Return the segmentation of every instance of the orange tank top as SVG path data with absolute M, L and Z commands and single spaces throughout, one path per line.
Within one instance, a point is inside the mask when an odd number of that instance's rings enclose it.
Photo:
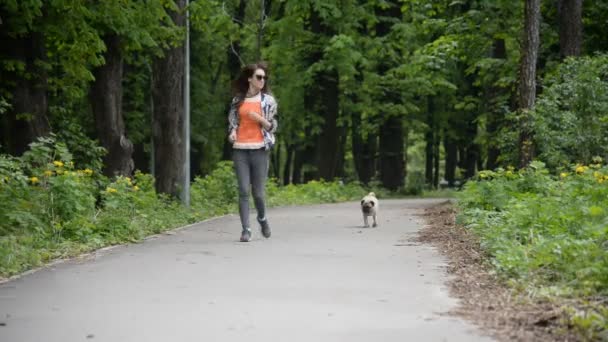
M 260 124 L 252 119 L 247 114 L 250 110 L 261 115 L 261 102 L 243 102 L 238 110 L 239 120 L 239 126 L 237 132 L 237 139 L 233 146 L 234 148 L 247 149 L 255 149 L 264 147 L 264 141 Z

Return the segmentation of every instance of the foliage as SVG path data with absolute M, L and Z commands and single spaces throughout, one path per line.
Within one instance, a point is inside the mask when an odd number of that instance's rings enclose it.
M 549 166 L 556 167 L 574 162 L 586 163 L 591 161 L 592 157 L 598 155 L 608 157 L 608 98 L 608 55 L 603 54 L 592 57 L 571 58 L 559 67 L 556 73 L 547 79 L 545 88 L 533 113 L 533 127 L 539 158 L 547 161 Z
M 63 143 L 51 138 L 44 138 L 31 145 L 31 149 L 24 156 L 17 158 L 0 154 L 0 200 L 4 205 L 0 207 L 0 276 L 9 276 L 41 265 L 55 258 L 72 256 L 108 245 L 139 241 L 148 235 L 208 218 L 237 211 L 237 187 L 232 162 L 222 162 L 210 175 L 196 178 L 191 187 L 191 208 L 185 208 L 173 199 L 156 194 L 153 176 L 136 171 L 135 177 L 121 177 L 109 179 L 99 175 L 99 171 L 87 168 L 79 169 L 71 159 L 72 155 Z M 268 206 L 321 203 L 357 200 L 366 192 L 358 183 L 345 184 L 338 182 L 311 182 L 300 186 L 290 185 L 282 188 L 274 179 L 267 182 Z M 373 188 L 381 196 L 389 196 L 383 189 Z
M 525 288 L 531 293 L 580 298 L 606 298 L 608 294 L 608 256 L 606 252 L 608 213 L 608 167 L 600 165 L 601 159 L 596 157 L 595 163 L 590 165 L 573 165 L 558 176 L 552 176 L 541 162 L 533 162 L 529 168 L 517 171 L 513 169 L 481 172 L 476 180 L 467 183 L 459 196 L 458 204 L 461 210 L 459 220 L 480 237 L 481 245 L 491 256 L 490 262 L 498 274 L 515 286 Z M 592 310 L 585 314 L 600 316 L 602 324 L 593 327 L 593 334 L 608 330 L 605 312 Z

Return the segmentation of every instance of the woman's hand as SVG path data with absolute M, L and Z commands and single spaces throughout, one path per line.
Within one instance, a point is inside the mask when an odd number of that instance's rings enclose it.
M 253 120 L 257 122 L 266 129 L 269 129 L 271 125 L 269 121 L 268 121 L 259 114 L 256 112 L 252 111 L 248 111 L 247 115 Z
M 231 143 L 234 143 L 236 141 L 237 137 L 236 130 L 233 130 L 229 135 L 229 137 L 228 138 Z
M 252 111 L 248 111 L 247 113 L 249 117 L 250 118 L 259 123 L 261 123 L 261 119 L 263 119 L 261 115 L 256 112 Z

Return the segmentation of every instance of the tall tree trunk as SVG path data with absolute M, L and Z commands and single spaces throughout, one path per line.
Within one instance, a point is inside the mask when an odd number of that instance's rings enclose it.
M 521 121 L 519 141 L 519 159 L 520 167 L 526 167 L 531 161 L 534 153 L 530 120 L 528 111 L 534 108 L 536 96 L 536 65 L 538 58 L 538 52 L 540 41 L 539 31 L 540 25 L 540 0 L 525 0 L 525 11 L 524 34 L 520 66 L 519 95 L 519 105 L 522 117 Z
M 352 150 L 355 167 L 359 181 L 364 184 L 368 184 L 376 174 L 375 162 L 377 147 L 377 136 L 371 132 L 368 133 L 365 141 L 362 135 L 361 114 L 359 113 L 352 113 L 352 120 L 351 134 L 352 138 Z
M 380 153 L 380 180 L 383 186 L 390 190 L 396 190 L 404 185 L 405 170 L 404 155 L 404 133 L 402 120 L 396 116 L 391 116 L 383 123 L 380 129 L 379 149 Z
M 306 88 L 304 102 L 306 108 L 310 112 L 321 117 L 322 122 L 319 134 L 315 136 L 310 136 L 310 139 L 316 139 L 314 150 L 314 163 L 316 167 L 316 172 L 312 172 L 311 176 L 315 178 L 322 178 L 330 181 L 337 176 L 340 156 L 340 131 L 337 125 L 339 105 L 338 75 L 336 71 L 318 72 L 312 76 L 313 80 L 310 86 Z M 310 12 L 309 29 L 313 34 L 321 37 L 333 35 L 333 28 L 324 24 L 320 14 L 312 7 Z M 306 59 L 308 63 L 312 65 L 323 58 L 323 46 L 316 41 Z
M 283 184 L 286 185 L 290 184 L 292 180 L 291 175 L 292 166 L 295 149 L 292 145 L 288 145 L 286 149 L 287 149 L 287 153 L 285 162 L 283 170 Z
M 476 172 L 477 166 L 477 159 L 479 155 L 477 145 L 471 144 L 468 149 L 467 147 L 466 155 L 466 159 L 465 178 L 468 179 L 474 176 Z
M 157 192 L 169 194 L 178 197 L 184 174 L 184 162 L 185 158 L 183 146 L 184 142 L 182 136 L 184 122 L 183 85 L 185 56 L 183 46 L 179 46 L 166 51 L 164 57 L 155 60 L 153 67 L 153 99 L 154 104 L 153 123 L 154 152 L 156 188 Z M 176 0 L 180 11 L 169 13 L 176 26 L 185 26 L 185 0 Z
M 438 188 L 439 184 L 440 162 L 440 135 L 439 128 L 435 126 L 434 135 L 433 154 L 434 168 L 433 179 L 433 183 L 432 183 L 434 188 Z
M 104 37 L 104 42 L 106 46 L 106 51 L 104 58 L 106 63 L 93 71 L 95 80 L 91 86 L 89 97 L 94 117 L 97 136 L 102 145 L 108 152 L 104 157 L 104 174 L 109 177 L 121 175 L 130 176 L 134 168 L 134 162 L 132 158 L 133 150 L 133 144 L 126 136 L 122 108 L 122 95 L 123 61 L 119 36 L 113 35 Z
M 37 64 L 46 58 L 44 38 L 41 33 L 30 33 L 24 37 L 15 39 L 10 38 L 12 49 L 8 50 L 9 55 L 25 64 L 25 74 L 15 74 L 11 76 L 15 81 L 12 103 L 12 107 L 7 113 L 6 131 L 7 137 L 3 139 L 9 153 L 15 155 L 20 155 L 27 150 L 29 144 L 38 138 L 49 134 L 51 130 L 47 115 L 48 107 L 47 84 L 47 72 Z
M 435 110 L 433 100 L 429 95 L 427 98 L 427 122 L 428 128 L 425 134 L 425 140 L 426 144 L 425 151 L 425 183 L 431 187 L 433 183 L 433 168 L 434 164 L 433 160 L 434 156 L 434 147 L 435 143 L 434 138 L 435 125 L 434 110 Z
M 404 142 L 404 131 L 402 117 L 389 116 L 380 126 L 379 139 L 379 170 L 381 183 L 386 188 L 392 190 L 396 190 L 404 185 L 405 177 Z M 393 25 L 402 19 L 401 5 L 395 1 L 386 1 L 384 6 L 379 6 L 375 8 L 376 15 L 379 19 L 375 26 L 377 36 L 382 37 L 391 33 Z M 378 100 L 387 103 L 393 103 L 398 104 L 402 102 L 400 96 L 393 94 L 389 95 L 383 93 Z M 384 75 L 390 68 L 395 67 L 387 60 L 380 62 L 377 70 L 380 75 Z
M 425 147 L 425 183 L 430 186 L 432 184 L 433 166 L 433 147 L 434 143 L 433 138 L 432 128 L 429 128 L 427 132 L 425 132 L 425 140 L 426 144 Z
M 305 160 L 304 155 L 305 151 L 300 150 L 296 150 L 294 159 L 292 177 L 292 183 L 295 184 L 302 184 L 302 175 L 304 163 Z
M 456 142 L 452 137 L 451 139 L 449 132 L 445 131 L 444 148 L 446 153 L 445 158 L 445 178 L 448 183 L 449 188 L 450 187 L 454 186 L 455 178 L 455 173 L 457 165 L 457 156 L 458 152 Z
M 344 157 L 340 153 L 340 129 L 337 125 L 339 106 L 338 75 L 334 72 L 327 72 L 315 76 L 317 88 L 314 96 L 316 104 L 313 108 L 316 108 L 318 113 L 322 115 L 323 121 L 321 131 L 318 137 L 317 144 L 320 148 L 317 148 L 315 160 L 319 177 L 323 179 L 331 181 L 338 175 L 339 160 Z
M 274 147 L 270 152 L 270 158 L 269 173 L 270 173 L 269 177 L 273 177 L 279 179 L 281 175 L 280 170 L 280 157 L 282 153 L 282 148 L 283 144 L 281 142 L 277 142 Z
M 583 36 L 582 10 L 583 0 L 559 0 L 558 6 L 559 22 L 560 55 L 563 58 L 571 56 L 580 56 Z
M 501 99 L 505 94 L 505 90 L 493 84 L 488 91 L 488 103 L 491 109 L 489 111 L 490 113 L 487 124 L 487 130 L 490 140 L 488 145 L 486 169 L 491 170 L 495 169 L 499 165 L 497 164 L 500 151 L 498 148 L 497 135 L 500 129 L 503 118 L 502 110 L 500 105 Z M 495 39 L 493 45 L 492 58 L 505 60 L 507 59 L 505 39 Z
M 339 133 L 338 150 L 336 165 L 336 173 L 335 177 L 341 178 L 345 178 L 345 172 L 344 168 L 345 160 L 346 145 L 348 136 L 348 127 L 339 127 L 338 129 Z

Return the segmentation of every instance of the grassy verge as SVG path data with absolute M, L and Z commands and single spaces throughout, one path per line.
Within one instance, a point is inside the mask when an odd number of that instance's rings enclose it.
M 71 257 L 106 246 L 129 242 L 136 242 L 147 236 L 220 215 L 236 212 L 237 186 L 231 162 L 222 162 L 213 173 L 205 177 L 195 179 L 191 188 L 191 208 L 185 208 L 175 200 L 155 193 L 153 178 L 149 175 L 137 172 L 133 178 L 121 177 L 109 179 L 101 175 L 99 161 L 77 168 L 65 146 L 50 139 L 32 145 L 30 150 L 20 159 L 0 154 L 0 242 L 0 280 L 42 265 L 59 258 Z M 355 183 L 327 182 L 314 181 L 301 185 L 279 186 L 273 179 L 267 183 L 268 206 L 340 202 L 359 199 L 368 190 Z M 387 194 L 382 189 L 375 189 L 380 193 Z
M 566 307 L 571 326 L 586 340 L 608 339 L 608 205 L 608 168 L 598 162 L 589 166 L 577 165 L 555 177 L 549 174 L 542 163 L 536 162 L 526 169 L 517 172 L 513 170 L 482 171 L 477 181 L 468 182 L 459 196 L 458 204 L 460 212 L 457 220 L 479 237 L 481 246 L 490 256 L 489 262 L 498 276 L 513 289 L 530 297 L 548 299 L 555 298 L 571 304 Z

